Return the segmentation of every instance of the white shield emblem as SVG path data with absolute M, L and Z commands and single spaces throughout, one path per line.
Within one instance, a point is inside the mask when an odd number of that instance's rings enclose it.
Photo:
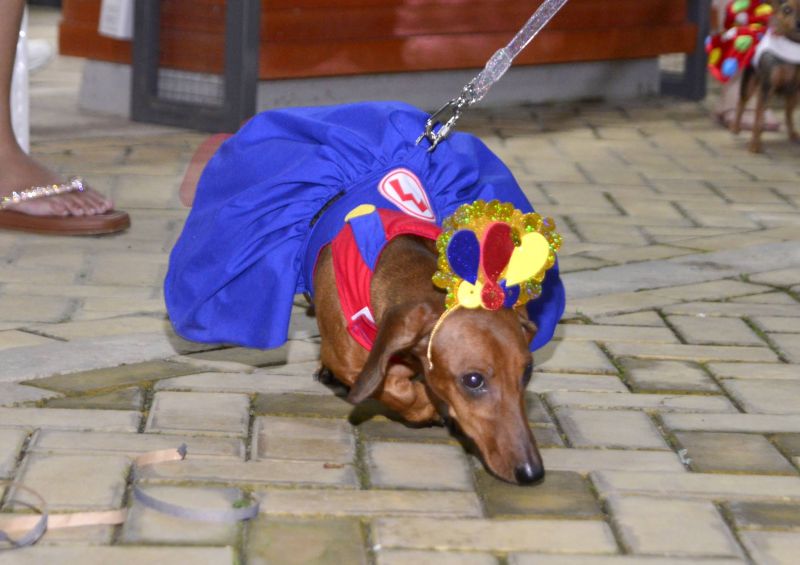
M 386 198 L 407 214 L 420 219 L 433 222 L 435 218 L 427 195 L 419 179 L 411 171 L 401 168 L 388 173 L 379 183 L 379 192 Z

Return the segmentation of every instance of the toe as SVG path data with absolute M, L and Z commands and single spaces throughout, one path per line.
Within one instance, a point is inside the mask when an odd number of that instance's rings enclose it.
M 88 210 L 85 202 L 78 196 L 71 194 L 67 194 L 62 196 L 63 201 L 70 213 L 75 216 L 82 216 L 87 214 Z
M 82 194 L 82 196 L 91 206 L 94 214 L 101 214 L 106 212 L 112 208 L 112 204 L 110 200 L 99 193 L 90 189 Z
M 59 198 L 53 198 L 48 200 L 48 204 L 50 208 L 50 213 L 53 215 L 62 216 L 66 216 L 70 214 L 69 210 L 65 203 Z

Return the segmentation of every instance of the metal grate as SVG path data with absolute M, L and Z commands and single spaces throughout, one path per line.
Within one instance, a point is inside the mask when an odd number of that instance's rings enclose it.
M 241 123 L 254 114 L 258 74 L 260 0 L 236 0 L 225 3 L 225 19 L 224 75 L 216 75 L 159 67 L 160 43 L 160 0 L 137 0 L 136 4 L 132 78 L 131 116 L 135 120 L 216 132 L 228 132 L 237 130 Z
M 170 101 L 222 107 L 225 101 L 224 76 L 218 75 L 192 72 L 173 69 L 159 69 L 158 78 L 157 94 L 159 98 Z

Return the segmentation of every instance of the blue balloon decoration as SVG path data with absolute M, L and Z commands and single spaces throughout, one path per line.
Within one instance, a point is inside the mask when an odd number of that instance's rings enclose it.
M 503 306 L 505 308 L 512 308 L 518 300 L 521 290 L 519 285 L 514 285 L 506 288 L 506 282 L 507 281 L 503 280 L 499 282 L 501 287 L 505 293 L 505 300 Z
M 459 230 L 452 235 L 447 247 L 447 258 L 454 274 L 466 281 L 475 284 L 478 278 L 478 273 L 480 261 L 480 244 L 474 232 L 470 230 Z
M 723 74 L 727 77 L 732 77 L 738 71 L 739 65 L 738 61 L 734 58 L 727 58 L 723 63 L 721 69 Z

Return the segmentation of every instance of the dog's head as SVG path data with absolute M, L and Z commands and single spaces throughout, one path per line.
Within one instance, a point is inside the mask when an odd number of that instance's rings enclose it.
M 422 303 L 388 312 L 383 321 L 374 347 L 364 368 L 350 394 L 350 401 L 360 402 L 383 386 L 390 364 L 400 356 L 413 360 L 423 374 L 429 395 L 445 417 L 454 420 L 477 448 L 486 466 L 497 476 L 507 481 L 520 484 L 533 484 L 544 476 L 543 464 L 527 420 L 525 401 L 525 391 L 532 373 L 532 357 L 528 347 L 537 329 L 524 314 L 506 308 L 495 311 L 482 309 L 459 309 L 448 315 L 436 332 L 431 350 L 432 369 L 428 363 L 427 351 L 432 329 L 439 317 L 438 312 L 432 305 Z
M 800 42 L 800 0 L 771 0 L 771 4 L 773 8 L 773 14 L 771 24 L 772 29 L 777 33 L 784 36 L 793 41 Z

